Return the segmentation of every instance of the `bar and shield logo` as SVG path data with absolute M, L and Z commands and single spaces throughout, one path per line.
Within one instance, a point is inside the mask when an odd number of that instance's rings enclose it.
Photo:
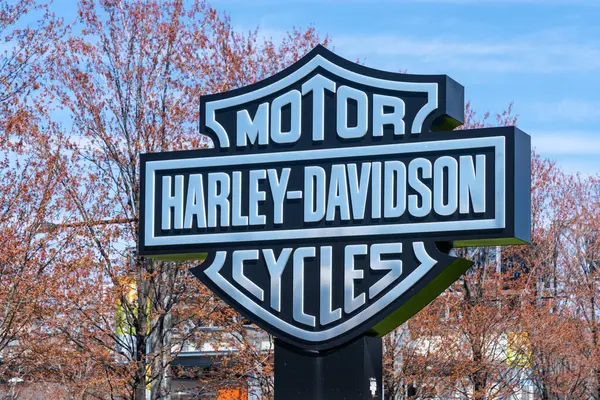
M 139 252 L 142 256 L 171 260 L 194 259 L 208 255 L 204 263 L 193 271 L 212 290 L 249 319 L 277 337 L 299 347 L 318 350 L 336 347 L 361 334 L 384 335 L 425 306 L 462 274 L 471 263 L 451 256 L 451 248 L 462 246 L 517 244 L 529 242 L 530 214 L 530 136 L 513 127 L 452 131 L 462 123 L 464 102 L 462 86 L 445 75 L 419 76 L 378 71 L 352 63 L 319 46 L 286 70 L 266 80 L 236 90 L 200 98 L 200 131 L 212 138 L 215 147 L 206 150 L 144 154 L 141 160 L 141 212 Z

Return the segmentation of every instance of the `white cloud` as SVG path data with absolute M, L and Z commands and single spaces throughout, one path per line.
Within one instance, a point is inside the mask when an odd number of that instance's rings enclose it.
M 589 123 L 600 120 L 600 101 L 590 101 L 581 99 L 567 98 L 556 102 L 538 102 L 531 105 L 531 113 L 530 115 L 540 120 L 549 121 L 560 121 L 582 123 Z
M 583 176 L 591 176 L 600 174 L 600 161 L 596 160 L 581 160 L 561 159 L 557 161 L 558 166 L 562 168 L 566 172 L 570 174 L 575 174 L 579 173 Z
M 446 71 L 450 69 L 474 72 L 500 72 L 504 73 L 517 72 L 542 73 L 587 72 L 600 70 L 600 43 L 584 42 L 580 38 L 569 40 L 568 36 L 556 31 L 546 31 L 529 36 L 470 41 L 451 37 L 417 38 L 406 35 L 383 34 L 369 35 L 350 34 L 333 36 L 333 43 L 339 52 L 349 58 L 362 57 L 369 59 L 376 57 L 403 57 L 404 65 L 408 63 L 420 65 L 426 64 L 437 65 Z
M 539 153 L 543 155 L 550 156 L 581 155 L 584 156 L 593 155 L 596 160 L 600 163 L 600 132 L 597 133 L 576 131 L 566 131 L 562 132 L 540 132 L 531 134 L 532 140 L 532 147 Z
M 600 132 L 568 131 L 562 132 L 534 132 L 532 135 L 532 146 L 538 154 L 543 157 L 556 160 L 558 166 L 566 172 L 571 174 L 580 173 L 586 176 L 600 174 Z
M 336 53 L 350 60 L 361 60 L 368 66 L 393 71 L 400 68 L 423 73 L 447 73 L 451 70 L 488 73 L 525 71 L 538 72 L 563 72 L 567 70 L 600 70 L 600 42 L 597 46 L 584 44 L 572 45 L 561 45 L 557 42 L 556 35 L 564 39 L 564 34 L 550 31 L 545 33 L 543 39 L 537 36 L 529 39 L 515 38 L 484 42 L 469 42 L 459 37 L 451 38 L 446 37 L 416 38 L 408 35 L 386 34 L 331 34 L 333 48 Z M 279 43 L 287 34 L 287 30 L 260 23 L 259 35 L 262 38 L 270 38 Z M 251 30 L 247 25 L 235 25 L 241 31 Z

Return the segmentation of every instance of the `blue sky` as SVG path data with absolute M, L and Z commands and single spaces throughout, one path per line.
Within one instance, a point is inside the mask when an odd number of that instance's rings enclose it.
M 480 114 L 489 111 L 493 114 L 500 112 L 512 101 L 519 118 L 518 126 L 532 136 L 534 146 L 543 156 L 555 159 L 567 172 L 600 173 L 600 0 L 391 0 L 385 1 L 361 0 L 347 1 L 325 0 L 216 0 L 212 4 L 231 14 L 233 23 L 238 29 L 248 30 L 258 25 L 264 35 L 278 39 L 291 27 L 315 26 L 318 31 L 331 37 L 335 52 L 349 59 L 360 59 L 365 65 L 391 71 L 405 70 L 418 74 L 446 73 L 465 86 L 467 99 Z
M 600 174 L 600 0 L 285 0 L 211 0 L 211 4 L 231 14 L 235 28 L 246 32 L 259 26 L 262 34 L 277 40 L 291 28 L 313 26 L 323 35 L 330 35 L 335 52 L 351 60 L 358 59 L 367 66 L 393 71 L 405 70 L 415 74 L 447 74 L 465 86 L 465 96 L 479 114 L 501 112 L 513 101 L 515 113 L 519 115 L 518 126 L 532 136 L 534 148 L 543 156 L 557 160 L 558 164 L 570 173 Z M 75 17 L 76 7 L 61 7 L 56 11 L 68 20 Z M 60 0 L 56 4 L 75 4 L 75 0 Z

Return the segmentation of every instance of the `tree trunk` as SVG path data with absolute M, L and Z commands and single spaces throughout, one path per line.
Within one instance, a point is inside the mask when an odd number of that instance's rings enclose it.
M 146 400 L 146 356 L 145 352 L 146 342 L 146 338 L 144 334 L 137 333 L 136 336 L 137 341 L 136 344 L 137 348 L 136 355 L 136 362 L 137 368 L 135 378 L 135 400 Z
M 591 309 L 590 315 L 592 336 L 593 344 L 594 348 L 597 348 L 599 344 L 598 341 L 598 331 L 596 323 L 595 299 L 593 294 L 590 299 Z M 595 399 L 600 400 L 600 368 L 594 368 L 595 382 L 595 390 L 593 394 Z M 589 291 L 593 293 L 592 289 Z
M 146 400 L 146 391 L 148 366 L 147 357 L 147 335 L 149 328 L 148 323 L 149 315 L 148 317 L 149 285 L 145 277 L 152 265 L 152 261 L 145 259 L 138 258 L 136 261 L 136 278 L 138 294 L 138 306 L 136 322 L 136 350 L 135 359 L 137 367 L 135 377 L 135 400 Z
M 474 364 L 479 368 L 472 374 L 473 390 L 473 400 L 485 400 L 486 396 L 486 372 L 484 369 L 484 359 L 483 355 L 482 348 L 479 338 L 476 338 L 472 347 L 473 353 L 473 358 Z
M 173 286 L 175 279 L 175 270 L 161 265 L 160 280 L 154 284 L 158 285 L 153 292 L 156 297 L 153 302 L 160 307 L 161 317 L 158 318 L 157 325 L 154 327 L 152 336 L 150 339 L 150 352 L 153 356 L 152 370 L 152 399 L 170 400 L 171 381 L 170 376 L 170 365 L 169 360 L 171 355 L 172 339 L 172 314 L 170 309 L 171 293 L 170 291 Z

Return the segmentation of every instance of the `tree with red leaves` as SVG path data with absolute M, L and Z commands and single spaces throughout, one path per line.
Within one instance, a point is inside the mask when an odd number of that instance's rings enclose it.
M 47 329 L 55 333 L 54 340 L 61 340 L 68 358 L 53 354 L 60 379 L 71 376 L 71 383 L 90 394 L 108 390 L 114 398 L 144 399 L 149 388 L 154 399 L 169 394 L 172 373 L 171 362 L 186 344 L 213 343 L 216 349 L 226 345 L 237 350 L 235 362 L 222 361 L 218 379 L 241 385 L 253 376 L 267 396 L 271 389 L 268 351 L 253 349 L 256 344 L 242 319 L 218 301 L 186 271 L 195 262 L 173 263 L 135 257 L 139 217 L 139 153 L 202 148 L 212 144 L 197 131 L 199 98 L 203 95 L 233 89 L 270 76 L 295 61 L 319 43 L 326 44 L 313 29 L 291 31 L 280 43 L 261 37 L 259 29 L 243 34 L 233 29 L 229 16 L 218 12 L 205 2 L 176 0 L 120 1 L 81 0 L 79 4 L 78 19 L 71 34 L 57 43 L 60 56 L 48 71 L 46 94 L 52 115 L 61 115 L 63 119 L 54 119 L 68 138 L 68 144 L 60 149 L 47 145 L 45 153 L 69 156 L 57 181 L 63 193 L 64 213 L 76 215 L 70 220 L 58 218 L 58 231 L 76 232 L 79 241 L 61 266 L 63 272 L 62 293 L 55 301 L 57 316 Z M 85 375 L 64 372 L 74 365 L 95 371 L 93 382 Z M 215 376 L 207 376 L 198 385 L 200 390 L 214 390 Z M 115 329 L 115 308 L 119 310 L 119 329 Z M 220 330 L 200 330 L 201 326 L 219 326 Z M 70 364 L 67 358 L 80 361 Z
M 70 234 L 52 233 L 46 232 L 46 218 L 58 217 L 61 211 L 57 201 L 60 191 L 55 180 L 57 159 L 51 156 L 40 158 L 34 152 L 40 142 L 53 140 L 38 125 L 40 120 L 36 108 L 26 100 L 40 93 L 39 84 L 43 72 L 51 64 L 55 54 L 53 45 L 62 33 L 60 23 L 49 11 L 47 5 L 30 0 L 9 1 L 0 0 L 0 33 L 3 49 L 0 53 L 0 381 L 18 380 L 31 371 L 33 365 L 23 362 L 26 348 L 18 345 L 29 340 L 37 322 L 48 315 L 43 306 L 48 300 L 47 293 L 54 287 L 51 270 L 56 257 L 70 240 Z

